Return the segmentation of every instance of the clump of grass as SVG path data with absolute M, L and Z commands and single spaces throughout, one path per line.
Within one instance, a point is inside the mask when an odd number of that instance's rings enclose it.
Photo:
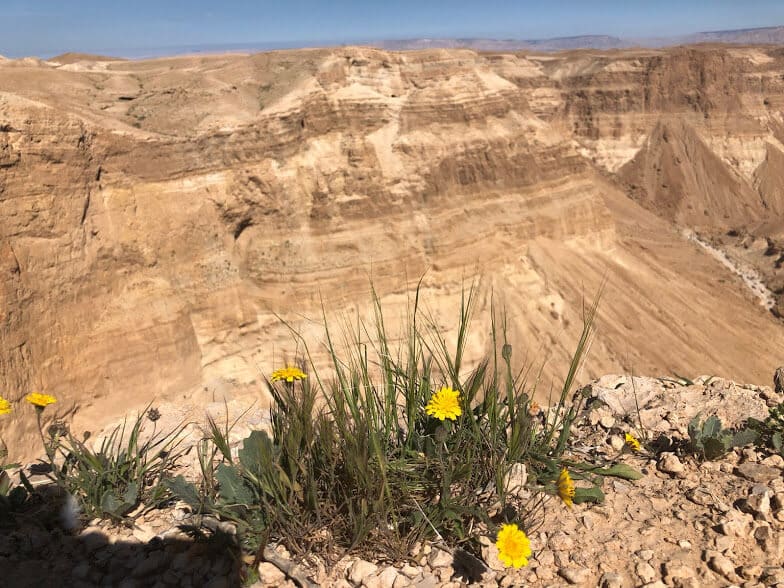
M 121 519 L 142 503 L 152 507 L 161 505 L 170 494 L 163 482 L 181 454 L 183 424 L 164 434 L 154 430 L 146 441 L 141 441 L 146 422 L 155 423 L 160 415 L 157 410 L 149 406 L 130 423 L 126 419 L 107 434 L 94 449 L 87 444 L 90 434 L 86 432 L 82 441 L 74 437 L 65 423 L 57 421 L 47 429 L 48 437 L 41 433 L 51 469 L 52 480 L 66 492 L 76 498 L 81 511 L 88 517 Z M 45 406 L 36 405 L 40 422 L 40 416 Z
M 433 321 L 420 308 L 418 288 L 410 312 L 404 344 L 393 348 L 379 299 L 373 291 L 374 319 L 371 326 L 360 320 L 348 324 L 336 338 L 324 316 L 327 352 L 331 361 L 328 375 L 315 370 L 307 342 L 299 339 L 305 354 L 299 367 L 289 367 L 291 378 L 275 377 L 269 384 L 273 397 L 271 434 L 255 430 L 244 442 L 236 459 L 229 449 L 228 430 L 212 423 L 208 442 L 201 444 L 201 463 L 205 479 L 199 488 L 180 477 L 167 483 L 174 492 L 193 505 L 236 522 L 248 546 L 261 552 L 269 538 L 281 539 L 295 552 L 319 552 L 328 557 L 349 551 L 395 559 L 405 558 L 416 544 L 428 539 L 476 550 L 476 538 L 512 521 L 528 534 L 540 519 L 543 502 L 535 492 L 528 499 L 508 490 L 509 475 L 515 464 L 526 463 L 532 487 L 558 496 L 568 437 L 584 398 L 571 392 L 581 361 L 590 341 L 597 304 L 584 310 L 584 327 L 558 400 L 542 422 L 532 409 L 533 387 L 527 387 L 527 369 L 514 370 L 504 321 L 491 323 L 493 351 L 469 371 L 465 355 L 476 291 L 473 287 L 462 295 L 455 346 L 448 345 Z M 576 502 L 598 497 L 588 488 L 567 495 Z

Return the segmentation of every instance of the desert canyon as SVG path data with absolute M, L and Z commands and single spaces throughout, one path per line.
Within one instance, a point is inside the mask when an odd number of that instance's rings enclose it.
M 333 316 L 369 311 L 371 280 L 391 321 L 401 322 L 420 277 L 423 300 L 448 337 L 464 287 L 479 279 L 479 302 L 472 343 L 479 352 L 491 343 L 487 327 L 491 301 L 505 310 L 516 357 L 543 367 L 539 394 L 559 386 L 582 327 L 582 310 L 606 280 L 594 342 L 581 379 L 614 373 L 693 377 L 703 373 L 766 386 L 784 356 L 784 48 L 769 46 L 737 47 L 701 45 L 652 50 L 491 53 L 460 49 L 396 52 L 359 47 L 127 61 L 72 54 L 47 60 L 0 59 L 0 387 L 11 402 L 38 388 L 58 396 L 57 415 L 73 415 L 75 427 L 92 428 L 154 401 L 257 397 L 265 403 L 264 375 L 300 353 L 289 327 L 297 329 L 319 355 L 322 305 Z M 15 419 L 3 436 L 15 458 L 33 458 L 40 442 L 33 414 Z

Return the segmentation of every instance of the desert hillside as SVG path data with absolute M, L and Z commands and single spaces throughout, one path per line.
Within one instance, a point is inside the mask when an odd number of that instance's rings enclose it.
M 481 278 L 478 324 L 486 324 L 492 298 L 508 312 L 509 336 L 520 358 L 544 367 L 540 395 L 559 384 L 580 331 L 583 299 L 590 301 L 606 278 L 594 343 L 582 379 L 609 373 L 715 375 L 766 385 L 784 350 L 781 267 L 784 205 L 784 51 L 765 47 L 681 47 L 669 50 L 579 51 L 555 54 L 480 53 L 456 49 L 400 53 L 360 48 L 121 61 L 71 54 L 56 61 L 2 60 L 0 67 L 0 389 L 14 402 L 34 388 L 58 395 L 60 413 L 75 411 L 76 427 L 107 421 L 153 399 L 263 397 L 263 374 L 298 352 L 289 325 L 301 332 L 319 355 L 321 304 L 335 314 L 368 311 L 371 278 L 393 327 L 422 275 L 422 298 L 449 337 L 464 287 Z M 710 253 L 712 245 L 754 274 L 776 299 L 771 313 L 737 273 Z M 3 436 L 17 454 L 35 445 L 33 414 L 16 420 Z

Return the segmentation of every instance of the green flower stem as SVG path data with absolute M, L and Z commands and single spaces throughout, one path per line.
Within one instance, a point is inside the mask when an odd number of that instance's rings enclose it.
M 54 454 L 53 449 L 51 446 L 46 440 L 44 436 L 41 418 L 44 408 L 36 406 L 36 412 L 38 428 L 41 439 L 51 468 L 57 478 L 55 463 L 54 462 Z

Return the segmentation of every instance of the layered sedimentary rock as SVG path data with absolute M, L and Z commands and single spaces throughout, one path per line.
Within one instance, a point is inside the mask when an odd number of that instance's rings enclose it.
M 784 309 L 781 268 L 773 252 L 784 236 L 783 205 L 784 174 L 784 53 L 780 47 L 699 46 L 674 48 L 666 51 L 636 50 L 609 52 L 584 51 L 549 55 L 520 55 L 529 71 L 536 67 L 541 75 L 514 76 L 510 67 L 493 68 L 525 90 L 537 115 L 577 143 L 579 152 L 621 185 L 624 191 L 641 205 L 683 229 L 697 230 L 706 238 L 727 247 L 731 257 L 761 273 L 777 299 L 777 315 Z
M 396 333 L 416 282 L 423 276 L 422 298 L 446 337 L 452 341 L 463 287 L 480 277 L 477 329 L 468 351 L 474 359 L 490 345 L 487 317 L 492 302 L 506 309 L 515 360 L 544 364 L 540 395 L 558 387 L 582 325 L 582 303 L 607 283 L 585 376 L 624 370 L 640 373 L 708 373 L 766 383 L 784 339 L 782 328 L 725 268 L 682 236 L 672 222 L 692 223 L 704 208 L 725 207 L 734 221 L 759 222 L 777 197 L 777 167 L 765 144 L 778 145 L 762 122 L 735 127 L 738 111 L 759 118 L 749 72 L 777 59 L 760 50 L 759 63 L 718 53 L 702 67 L 687 50 L 627 57 L 591 54 L 554 57 L 479 54 L 463 50 L 396 53 L 361 48 L 124 62 L 66 59 L 67 63 L 8 60 L 0 68 L 0 391 L 16 403 L 17 415 L 3 434 L 16 453 L 34 453 L 34 418 L 19 399 L 34 387 L 58 395 L 60 412 L 75 412 L 75 427 L 92 426 L 159 398 L 202 397 L 209 400 L 254 393 L 264 402 L 263 374 L 299 351 L 288 327 L 301 333 L 321 363 L 323 335 L 317 323 L 323 305 L 332 313 L 368 310 L 370 279 L 389 313 L 389 329 Z M 671 197 L 648 166 L 672 167 L 694 150 L 707 168 L 681 172 L 684 187 L 671 214 L 659 204 Z M 737 98 L 717 98 L 677 86 L 701 68 L 714 72 L 717 96 L 746 79 Z M 704 114 L 727 111 L 710 135 Z M 717 226 L 726 220 L 723 211 L 706 217 Z M 631 91 L 642 75 L 649 89 Z

